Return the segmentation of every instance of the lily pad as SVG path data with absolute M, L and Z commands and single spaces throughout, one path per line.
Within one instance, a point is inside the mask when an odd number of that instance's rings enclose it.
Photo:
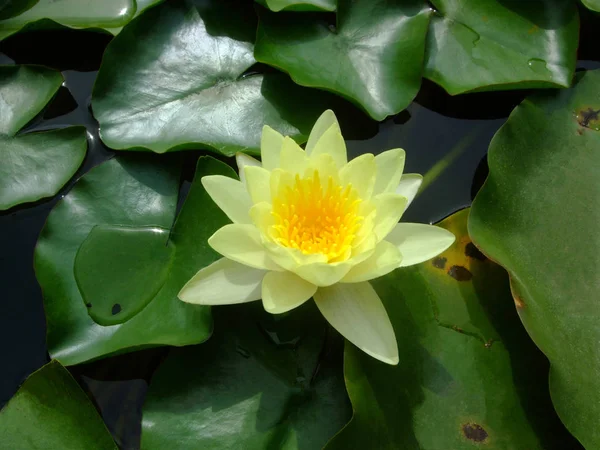
M 37 66 L 0 66 L 0 210 L 7 209 L 21 203 L 30 202 L 55 195 L 75 173 L 83 161 L 87 147 L 85 127 L 72 127 L 56 130 L 23 134 L 17 134 L 19 130 L 35 117 L 52 98 L 61 86 L 63 79 L 60 73 L 49 69 Z
M 39 0 L 34 6 L 21 14 L 6 20 L 0 21 L 0 40 L 17 32 L 27 25 L 45 19 L 49 19 L 63 26 L 74 28 L 100 28 L 125 26 L 133 17 L 136 10 L 135 0 Z
M 0 20 L 4 20 L 14 16 L 22 13 L 36 4 L 38 0 L 0 0 Z
M 600 205 L 597 200 L 600 189 L 600 71 L 577 73 L 574 88 L 567 90 L 543 92 L 530 96 L 516 108 L 492 141 L 489 151 L 489 176 L 475 200 L 469 223 L 469 231 L 475 243 L 488 255 L 507 269 L 511 276 L 513 292 L 521 320 L 534 341 L 550 360 L 550 389 L 555 408 L 568 429 L 588 448 L 600 448 L 600 352 L 597 344 L 600 340 L 600 307 L 598 300 L 600 281 L 597 269 L 600 262 L 600 241 L 597 230 L 600 219 Z
M 90 400 L 65 368 L 58 361 L 51 361 L 28 378 L 9 402 L 0 412 L 0 432 L 2 436 L 0 443 L 0 450 L 26 450 L 117 450 L 117 447 L 101 418 Z
M 598 12 L 600 12 L 600 0 L 581 0 L 584 5 L 585 6 L 589 9 Z
M 136 6 L 137 6 L 134 18 L 138 17 L 140 15 L 147 9 L 164 1 L 165 0 L 136 0 Z M 121 27 L 109 28 L 105 28 L 106 30 L 115 35 L 116 35 L 123 29 L 122 25 Z
M 423 0 L 411 0 L 400 2 L 391 2 L 384 0 L 361 1 L 339 0 L 337 11 L 337 26 L 330 25 L 324 17 L 315 15 L 272 13 L 265 9 L 261 10 L 255 52 L 256 59 L 285 71 L 300 85 L 319 88 L 337 93 L 359 105 L 375 119 L 381 120 L 406 108 L 415 97 L 420 87 L 425 48 L 425 40 L 431 10 Z
M 255 0 L 259 3 L 267 7 L 274 12 L 285 11 L 336 11 L 336 0 Z
M 312 301 L 287 316 L 272 316 L 264 311 L 259 301 L 253 303 L 214 309 L 215 335 L 205 344 L 173 350 L 152 378 L 143 411 L 142 449 L 147 450 L 161 450 L 165 448 L 219 450 L 243 448 L 247 450 L 279 449 L 283 450 L 320 449 L 349 419 L 351 412 L 344 388 L 340 353 L 335 352 L 337 343 Z
M 209 197 L 199 181 L 202 176 L 210 174 L 235 175 L 231 168 L 211 158 L 200 158 L 195 178 L 183 207 L 174 224 L 179 182 L 179 165 L 172 158 L 139 156 L 135 158 L 125 156 L 108 161 L 87 173 L 52 211 L 38 241 L 35 253 L 35 271 L 43 292 L 47 323 L 47 341 L 50 354 L 67 365 L 75 364 L 144 347 L 164 345 L 182 346 L 201 342 L 208 338 L 213 327 L 209 307 L 189 305 L 176 299 L 179 289 L 200 269 L 219 257 L 208 247 L 207 240 L 214 231 L 229 221 Z
M 471 91 L 478 91 L 525 88 L 569 87 L 576 65 L 579 31 L 579 21 L 577 9 L 574 2 L 561 0 L 529 0 L 525 1 L 503 0 L 431 0 L 438 11 L 432 18 L 427 40 L 427 50 L 424 76 L 439 84 L 449 93 L 453 95 Z
M 120 33 L 108 46 L 94 89 L 92 101 L 94 114 L 100 124 L 100 134 L 104 143 L 114 149 L 150 150 L 160 153 L 168 151 L 200 147 L 230 155 L 240 151 L 259 152 L 261 129 L 266 124 L 299 141 L 305 141 L 312 125 L 322 111 L 330 106 L 331 97 L 297 86 L 283 74 L 244 74 L 254 65 L 253 46 L 255 31 L 255 15 L 252 3 L 245 0 L 207 0 L 196 5 L 186 0 L 175 0 L 150 9 Z
M 531 341 L 520 324 L 512 301 L 506 272 L 477 251 L 467 235 L 468 210 L 462 210 L 438 224 L 456 234 L 455 244 L 433 260 L 414 266 L 400 269 L 372 282 L 388 312 L 397 336 L 400 359 L 398 366 L 383 365 L 348 343 L 345 356 L 345 380 L 354 411 L 353 420 L 327 445 L 327 450 L 357 448 L 438 450 L 443 449 L 558 449 L 574 448 L 571 436 L 564 430 L 552 407 L 545 381 L 548 371 L 548 362 Z

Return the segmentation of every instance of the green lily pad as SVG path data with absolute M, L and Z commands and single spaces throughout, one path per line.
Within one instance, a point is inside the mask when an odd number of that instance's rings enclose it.
M 125 26 L 133 17 L 136 10 L 135 0 L 39 0 L 33 7 L 21 14 L 6 20 L 0 21 L 0 40 L 17 32 L 27 25 L 43 19 L 49 19 L 63 26 L 74 28 L 100 28 Z
M 334 92 L 353 101 L 369 113 L 374 119 L 381 120 L 406 108 L 415 97 L 420 87 L 427 29 L 431 10 L 423 0 L 411 0 L 395 3 L 384 0 L 361 1 L 339 0 L 337 11 L 337 27 L 330 26 L 322 16 L 274 13 L 261 9 L 254 57 L 259 61 L 274 66 L 290 74 L 293 80 L 304 86 L 315 87 Z
M 17 135 L 18 131 L 37 115 L 52 98 L 61 86 L 63 79 L 60 73 L 49 69 L 37 66 L 0 66 L 0 210 L 8 209 L 18 204 L 34 201 L 55 195 L 75 173 L 85 158 L 87 146 L 85 127 L 71 127 L 63 129 Z
M 22 13 L 36 4 L 38 0 L 0 0 L 0 20 L 8 19 L 9 18 Z
M 89 399 L 66 369 L 58 361 L 52 361 L 28 377 L 15 395 L 0 412 L 0 450 L 117 450 L 117 447 L 100 416 Z
M 215 333 L 208 342 L 198 346 L 174 349 L 153 376 L 143 410 L 142 449 L 147 450 L 161 450 L 165 448 L 219 450 L 237 449 L 252 450 L 275 449 L 287 450 L 320 449 L 347 421 L 351 414 L 343 383 L 340 353 L 334 352 L 336 345 L 324 320 L 312 302 L 285 316 L 272 316 L 264 311 L 260 302 L 214 309 Z
M 330 107 L 331 97 L 298 86 L 282 74 L 244 74 L 256 62 L 253 55 L 253 44 L 255 32 L 255 15 L 252 3 L 245 0 L 206 0 L 197 6 L 186 0 L 175 0 L 150 9 L 120 33 L 108 46 L 94 89 L 92 100 L 93 111 L 100 124 L 100 135 L 106 145 L 115 149 L 151 150 L 160 153 L 176 150 L 201 147 L 231 156 L 239 151 L 259 152 L 261 129 L 266 124 L 301 142 L 306 140 L 311 127 L 322 111 Z
M 477 91 L 524 88 L 569 87 L 576 65 L 579 31 L 579 20 L 575 2 L 560 0 L 501 1 L 497 0 L 431 0 L 439 12 L 432 17 L 427 40 L 427 50 L 424 76 L 439 84 L 449 93 L 453 95 L 471 91 Z
M 581 0 L 584 6 L 585 6 L 589 9 L 598 12 L 600 12 L 600 0 Z
M 178 194 L 179 166 L 171 158 L 142 156 L 113 159 L 91 170 L 74 187 L 53 209 L 41 234 L 35 252 L 35 271 L 43 292 L 47 323 L 47 341 L 50 354 L 65 364 L 70 365 L 144 347 L 164 345 L 182 346 L 201 342 L 208 338 L 213 327 L 209 307 L 186 304 L 177 299 L 178 290 L 200 269 L 219 257 L 207 245 L 207 239 L 229 220 L 207 195 L 199 180 L 202 176 L 210 174 L 235 175 L 231 168 L 211 158 L 200 158 L 195 178 L 182 209 L 173 225 Z M 149 236 L 149 226 L 156 232 L 156 236 Z M 169 237 L 165 238 L 167 228 L 171 230 Z M 127 277 L 130 285 L 124 288 Z M 163 250 L 157 248 L 162 241 Z
M 336 11 L 336 0 L 255 0 L 259 3 L 273 11 L 277 12 L 285 10 L 286 11 Z
M 132 18 L 135 18 L 142 14 L 145 10 L 164 1 L 165 0 L 136 0 L 136 7 L 137 5 L 135 16 Z M 116 35 L 122 31 L 123 27 L 108 28 L 104 28 L 108 31 L 114 35 Z
M 482 251 L 506 268 L 511 276 L 513 292 L 521 320 L 534 341 L 550 360 L 550 389 L 555 408 L 568 429 L 588 448 L 600 448 L 600 353 L 597 345 L 600 340 L 598 293 L 600 289 L 600 279 L 597 272 L 600 250 L 597 228 L 600 217 L 600 207 L 597 200 L 600 187 L 600 71 L 577 73 L 574 88 L 567 90 L 542 92 L 529 97 L 514 110 L 507 122 L 494 137 L 489 150 L 489 176 L 475 200 L 469 222 L 469 232 Z
M 372 282 L 384 303 L 396 332 L 400 359 L 398 366 L 383 365 L 350 344 L 346 345 L 345 364 L 345 380 L 354 411 L 353 420 L 327 445 L 327 450 L 356 448 L 437 450 L 442 449 L 563 449 L 575 447 L 553 410 L 545 381 L 548 373 L 548 362 L 531 341 L 520 324 L 512 301 L 506 272 L 477 251 L 467 235 L 468 210 L 462 210 L 439 224 L 458 236 L 454 245 L 433 260 L 415 266 L 399 269 Z

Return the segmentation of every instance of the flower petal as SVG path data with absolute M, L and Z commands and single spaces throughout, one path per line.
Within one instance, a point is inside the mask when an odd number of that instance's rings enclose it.
M 282 135 L 267 125 L 264 125 L 261 137 L 261 155 L 263 167 L 268 170 L 272 170 L 280 166 L 280 156 L 282 149 L 284 138 Z
M 318 288 L 290 272 L 268 272 L 264 278 L 262 284 L 262 299 L 263 305 L 266 311 L 273 314 L 278 314 L 286 312 L 299 306 L 312 297 Z
M 393 193 L 384 193 L 378 195 L 372 199 L 373 204 L 375 205 L 376 211 L 373 230 L 379 240 L 383 240 L 399 221 L 406 207 L 407 200 L 406 197 Z
M 256 166 L 260 167 L 262 166 L 261 162 L 254 158 L 246 154 L 241 152 L 237 152 L 235 156 L 236 160 L 236 163 L 238 167 L 238 172 L 241 182 L 246 185 L 244 170 L 246 166 Z
M 352 160 L 340 170 L 340 180 L 343 186 L 349 184 L 350 182 L 357 191 L 362 200 L 367 200 L 371 198 L 375 184 L 377 175 L 377 168 L 374 155 L 370 154 L 364 154 Z
M 352 266 L 351 261 L 346 261 L 342 262 L 333 263 L 323 262 L 318 262 L 300 265 L 293 270 L 298 276 L 315 285 L 320 286 L 329 286 L 339 282 L 348 272 Z
M 406 207 L 407 209 L 414 199 L 418 192 L 423 180 L 423 176 L 419 174 L 403 174 L 396 188 L 396 194 L 406 197 L 408 201 Z
M 309 164 L 309 160 L 304 150 L 292 139 L 288 137 L 285 137 L 282 148 L 279 167 L 295 176 L 297 174 L 303 176 L 305 171 Z
M 221 210 L 235 223 L 251 223 L 249 212 L 252 205 L 251 199 L 243 183 L 235 179 L 220 175 L 211 175 L 202 177 L 201 182 L 209 195 Z
M 382 276 L 392 271 L 400 266 L 403 258 L 402 254 L 398 248 L 393 244 L 384 240 L 378 243 L 373 254 L 368 258 L 359 264 L 353 266 L 346 276 L 340 281 L 343 283 L 353 283 L 365 281 Z
M 338 124 L 336 123 L 326 130 L 317 142 L 310 155 L 311 160 L 322 154 L 327 154 L 331 155 L 339 170 L 347 163 L 347 158 L 346 145 L 342 135 Z
M 263 244 L 267 250 L 272 260 L 285 269 L 289 271 L 295 271 L 299 266 L 327 262 L 326 256 L 319 253 L 313 254 L 305 254 L 297 249 L 285 247 L 268 238 L 269 239 L 263 241 Z
M 283 269 L 272 261 L 262 244 L 260 232 L 254 225 L 230 224 L 224 226 L 215 232 L 208 240 L 208 244 L 216 251 L 222 255 L 232 260 L 257 269 L 281 271 Z
M 385 192 L 393 192 L 397 186 L 401 179 L 405 163 L 405 151 L 402 149 L 393 149 L 383 152 L 375 157 L 375 161 L 377 168 L 377 179 L 375 184 L 374 193 L 375 195 Z
M 323 112 L 316 122 L 311 131 L 306 145 L 306 153 L 310 156 L 317 143 L 323 134 L 333 125 L 337 125 L 339 130 L 339 125 L 336 116 L 332 110 L 327 110 Z
M 271 202 L 271 193 L 270 184 L 271 172 L 261 167 L 250 166 L 245 168 L 246 187 L 251 199 L 254 204 L 262 202 Z
M 415 223 L 400 223 L 387 235 L 386 240 L 395 245 L 399 249 L 403 256 L 401 267 L 408 266 L 426 261 L 436 256 L 446 250 L 455 240 L 455 236 L 450 232 L 445 229 L 431 225 Z
M 347 284 L 337 284 L 333 286 L 318 289 L 314 296 L 315 301 L 320 311 L 333 327 L 352 343 L 371 356 L 385 363 L 395 365 L 399 361 L 397 344 L 393 328 L 386 311 L 379 297 L 369 282 Z
M 178 294 L 179 299 L 185 302 L 201 305 L 218 305 L 244 303 L 261 299 L 261 284 L 266 272 L 262 270 L 254 269 L 230 260 L 223 258 L 202 269 L 188 281 Z
M 272 207 L 270 203 L 265 202 L 261 202 L 256 204 L 251 207 L 249 214 L 254 224 L 257 228 L 263 235 L 268 236 L 269 232 L 269 227 L 274 224 L 274 219 L 272 213 Z

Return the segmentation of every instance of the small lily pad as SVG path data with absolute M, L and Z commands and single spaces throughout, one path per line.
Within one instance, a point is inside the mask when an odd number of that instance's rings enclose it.
M 255 0 L 259 3 L 275 12 L 284 11 L 335 11 L 336 7 L 336 0 Z

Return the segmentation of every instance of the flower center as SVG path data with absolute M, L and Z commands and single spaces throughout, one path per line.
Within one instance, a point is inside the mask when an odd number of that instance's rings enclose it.
M 275 219 L 275 223 L 271 230 L 273 238 L 283 246 L 298 249 L 305 254 L 323 253 L 329 261 L 337 259 L 345 259 L 349 257 L 355 234 L 360 227 L 363 217 L 358 215 L 358 210 L 361 200 L 352 185 L 341 186 L 334 182 L 333 177 L 329 177 L 326 185 L 322 185 L 318 171 L 315 170 L 312 176 L 301 178 L 296 174 L 294 184 L 282 186 L 274 199 L 272 213 Z

